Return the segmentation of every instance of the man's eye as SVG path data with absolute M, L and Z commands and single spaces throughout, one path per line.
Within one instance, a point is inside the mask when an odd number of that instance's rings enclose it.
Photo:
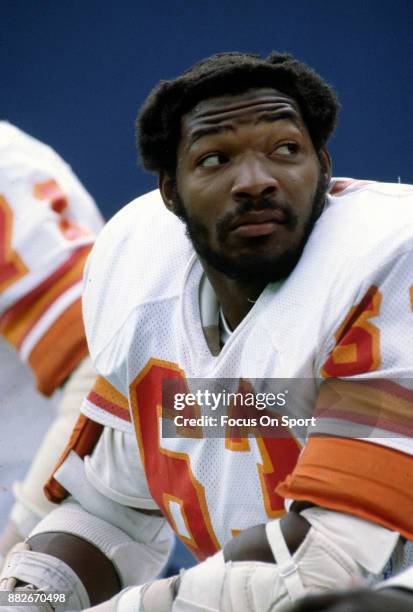
M 212 154 L 211 154 L 204 157 L 199 161 L 198 165 L 202 167 L 211 167 L 218 166 L 224 164 L 228 161 L 228 157 L 222 154 L 216 153 Z
M 281 145 L 276 148 L 274 152 L 281 155 L 286 156 L 290 156 L 296 154 L 299 150 L 299 145 L 293 142 L 289 142 Z

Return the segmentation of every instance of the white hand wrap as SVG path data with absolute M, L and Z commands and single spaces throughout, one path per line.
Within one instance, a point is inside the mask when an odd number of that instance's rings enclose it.
M 175 576 L 170 578 L 159 580 L 139 586 L 125 589 L 116 596 L 109 600 L 86 610 L 83 612 L 171 612 L 173 603 L 173 585 L 178 576 Z
M 292 557 L 289 553 L 280 530 L 274 525 L 266 529 L 270 545 L 279 564 L 252 562 L 232 562 L 224 563 L 222 553 L 217 554 L 201 564 L 183 573 L 178 594 L 171 609 L 175 612 L 265 612 L 281 612 L 293 601 L 306 593 L 327 591 L 332 589 L 348 587 L 363 583 L 363 573 L 360 567 L 343 551 L 323 534 L 311 527 L 304 541 Z
M 0 577 L 0 590 L 15 590 L 17 579 L 34 586 L 37 590 L 45 590 L 60 593 L 64 592 L 66 596 L 65 608 L 71 610 L 81 610 L 90 605 L 89 597 L 83 585 L 71 568 L 62 561 L 52 556 L 30 550 L 27 544 L 18 544 L 9 552 Z M 44 604 L 34 607 L 32 609 L 44 609 Z
M 30 535 L 48 532 L 63 532 L 75 535 L 93 544 L 110 559 L 116 569 L 121 581 L 122 587 L 143 583 L 151 579 L 161 571 L 170 549 L 171 541 L 171 531 L 164 518 L 144 514 L 135 509 L 125 507 L 104 496 L 91 485 L 85 475 L 83 462 L 73 451 L 59 470 L 61 482 L 76 499 L 70 498 L 42 520 Z
M 140 534 L 144 538 L 148 538 L 148 542 L 136 542 L 127 534 L 113 525 L 89 513 L 73 499 L 69 499 L 47 516 L 32 532 L 31 536 L 41 533 L 62 532 L 73 534 L 93 544 L 113 563 L 124 587 L 144 582 L 152 578 L 162 567 L 169 548 L 169 531 L 162 537 L 163 522 L 157 517 L 147 516 L 134 511 L 138 518 L 142 518 L 142 526 L 147 526 L 145 534 L 143 528 Z
M 129 589 L 97 608 L 92 608 L 93 612 L 286 612 L 292 601 L 307 593 L 324 591 L 352 586 L 362 583 L 363 572 L 358 565 L 338 546 L 322 533 L 311 527 L 304 541 L 294 555 L 290 555 L 277 521 L 273 521 L 266 526 L 268 540 L 278 564 L 254 562 L 224 562 L 223 552 L 218 553 L 197 566 L 181 573 L 181 579 L 178 594 L 173 602 L 173 579 L 158 581 Z

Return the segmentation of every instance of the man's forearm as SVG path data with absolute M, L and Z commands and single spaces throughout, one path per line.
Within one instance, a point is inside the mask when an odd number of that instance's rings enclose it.
M 80 580 L 88 593 L 91 605 L 95 605 L 111 597 L 121 589 L 119 577 L 111 561 L 96 547 L 83 539 L 71 534 L 59 532 L 55 533 L 42 533 L 34 536 L 27 541 L 32 551 L 48 554 L 59 559 L 65 563 L 73 570 Z
M 228 542 L 223 549 L 225 561 L 258 561 L 270 563 L 274 563 L 275 560 L 267 539 L 264 523 L 245 530 L 239 535 Z M 295 512 L 290 511 L 284 515 L 281 521 L 281 529 L 290 553 L 293 554 L 304 540 L 311 526 L 306 519 Z

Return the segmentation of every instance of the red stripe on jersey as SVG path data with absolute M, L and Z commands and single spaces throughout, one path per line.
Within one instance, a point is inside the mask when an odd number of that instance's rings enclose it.
M 91 390 L 86 399 L 96 406 L 113 415 L 126 421 L 132 421 L 128 410 L 106 399 L 100 395 Z
M 85 262 L 92 246 L 88 245 L 78 249 L 44 281 L 6 310 L 0 318 L 0 330 L 4 336 L 15 348 L 19 349 L 32 328 L 42 317 L 56 300 L 66 291 L 82 279 Z
M 381 379 L 376 380 L 334 379 L 329 379 L 321 385 L 316 405 L 315 415 L 321 425 L 324 419 L 336 419 L 347 423 L 361 424 L 411 436 L 413 432 L 411 417 L 413 405 L 413 391 L 394 382 Z

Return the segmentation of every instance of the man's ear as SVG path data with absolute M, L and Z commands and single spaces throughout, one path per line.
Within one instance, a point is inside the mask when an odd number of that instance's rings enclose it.
M 320 163 L 321 170 L 324 176 L 327 185 L 329 184 L 331 179 L 332 173 L 332 161 L 330 155 L 328 151 L 324 146 L 319 151 L 318 155 Z
M 169 174 L 162 170 L 161 169 L 159 176 L 158 184 L 161 195 L 164 203 L 167 208 L 173 213 L 175 212 L 174 202 L 174 198 L 176 190 L 176 184 L 175 179 L 170 176 Z

